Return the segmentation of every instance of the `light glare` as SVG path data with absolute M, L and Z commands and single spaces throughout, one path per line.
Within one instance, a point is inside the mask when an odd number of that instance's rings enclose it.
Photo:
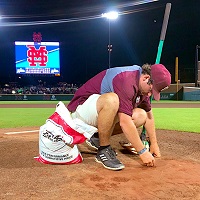
M 103 12 L 102 17 L 104 17 L 108 19 L 117 19 L 118 17 L 118 12 L 114 11 L 110 11 L 112 12 L 104 13 Z

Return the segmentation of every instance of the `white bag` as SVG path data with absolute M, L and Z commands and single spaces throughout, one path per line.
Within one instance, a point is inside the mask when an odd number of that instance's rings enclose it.
M 55 113 L 49 117 L 44 125 L 40 127 L 39 136 L 39 157 L 34 158 L 38 161 L 47 164 L 70 164 L 79 163 L 83 161 L 83 159 L 80 152 L 79 152 L 77 144 L 83 143 L 88 137 L 88 139 L 98 130 L 94 127 L 86 124 L 82 121 L 78 119 L 72 119 L 70 113 L 63 103 L 59 102 L 57 105 Z
M 60 127 L 58 127 L 50 121 L 47 122 L 47 123 L 40 127 L 39 138 L 39 157 L 35 157 L 37 161 L 47 164 L 71 164 L 78 163 L 82 162 L 83 159 L 78 149 L 77 145 L 70 146 L 65 143 L 62 139 L 62 136 L 56 134 L 60 131 Z

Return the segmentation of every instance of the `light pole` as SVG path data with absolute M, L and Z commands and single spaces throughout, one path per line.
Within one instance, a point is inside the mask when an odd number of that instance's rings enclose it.
M 200 67 L 199 54 L 199 50 L 200 46 L 198 45 L 196 45 L 196 49 L 195 64 L 195 87 L 199 87 L 199 85 L 200 79 L 199 81 L 200 73 Z
M 108 26 L 109 38 L 108 43 L 109 41 L 108 48 L 109 62 L 109 69 L 111 66 L 111 58 L 112 46 L 111 41 L 110 37 L 111 39 L 110 28 L 110 21 L 113 20 L 117 19 L 118 17 L 118 12 L 114 11 L 112 11 L 110 12 L 101 14 L 103 15 L 101 16 L 108 19 L 109 28 Z

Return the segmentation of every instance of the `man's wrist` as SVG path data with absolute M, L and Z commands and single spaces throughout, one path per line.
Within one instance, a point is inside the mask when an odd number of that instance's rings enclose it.
M 147 148 L 145 146 L 143 149 L 138 152 L 136 152 L 140 155 L 147 151 Z

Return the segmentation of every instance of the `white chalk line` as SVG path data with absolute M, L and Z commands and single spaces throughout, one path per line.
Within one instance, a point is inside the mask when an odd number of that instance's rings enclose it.
M 28 133 L 35 132 L 39 132 L 39 130 L 33 130 L 29 131 L 25 131 L 13 132 L 12 132 L 3 133 L 9 135 L 15 134 Z

